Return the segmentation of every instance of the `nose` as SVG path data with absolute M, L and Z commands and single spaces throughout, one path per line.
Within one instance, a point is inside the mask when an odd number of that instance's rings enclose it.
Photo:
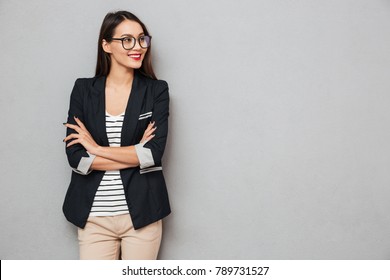
M 133 50 L 137 50 L 141 49 L 140 42 L 139 44 L 139 39 L 136 39 L 135 42 L 135 46 L 134 44 Z

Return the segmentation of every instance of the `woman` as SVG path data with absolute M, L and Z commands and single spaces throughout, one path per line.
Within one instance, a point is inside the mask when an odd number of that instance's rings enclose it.
M 96 74 L 94 78 L 80 79 L 76 80 L 71 96 L 67 123 L 63 123 L 67 127 L 66 152 L 69 163 L 73 170 L 70 184 L 64 201 L 63 210 L 67 219 L 78 227 L 80 259 L 156 259 L 160 245 L 162 230 L 162 219 L 170 213 L 170 207 L 161 165 L 161 161 L 166 143 L 168 130 L 169 101 L 168 86 L 165 81 L 157 80 L 151 64 L 151 37 L 145 25 L 134 15 L 126 11 L 107 14 L 103 21 L 99 36 Z

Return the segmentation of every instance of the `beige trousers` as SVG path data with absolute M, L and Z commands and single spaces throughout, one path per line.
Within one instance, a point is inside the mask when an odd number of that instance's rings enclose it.
M 120 258 L 124 260 L 156 260 L 161 242 L 162 230 L 162 220 L 156 222 L 137 230 L 134 229 L 129 213 L 124 215 L 99 217 L 89 217 L 86 225 L 84 229 L 78 228 L 78 234 L 80 254 L 80 259 L 85 260 L 114 260 Z

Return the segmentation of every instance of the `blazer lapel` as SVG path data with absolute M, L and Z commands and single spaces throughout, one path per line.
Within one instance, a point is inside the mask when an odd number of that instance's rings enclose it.
M 109 146 L 106 129 L 106 119 L 105 92 L 106 76 L 97 78 L 93 86 L 92 99 L 93 116 L 95 125 L 94 131 L 96 131 L 96 135 L 97 136 L 93 135 L 95 140 L 100 144 L 104 146 Z
M 147 86 L 145 82 L 135 70 L 134 80 L 133 81 L 131 92 L 126 109 L 122 130 L 121 137 L 121 145 L 124 146 L 134 145 L 137 140 L 135 131 L 139 120 L 139 116 L 141 111 Z

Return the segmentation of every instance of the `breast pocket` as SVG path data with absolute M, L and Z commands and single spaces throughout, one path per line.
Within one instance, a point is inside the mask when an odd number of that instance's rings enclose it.
M 151 119 L 153 113 L 152 112 L 152 111 L 148 112 L 147 112 L 139 115 L 139 121 L 150 119 Z
M 142 138 L 142 136 L 144 133 L 146 129 L 152 118 L 153 112 L 151 111 L 147 111 L 139 115 L 138 122 L 137 128 L 138 127 L 137 131 L 137 135 Z

